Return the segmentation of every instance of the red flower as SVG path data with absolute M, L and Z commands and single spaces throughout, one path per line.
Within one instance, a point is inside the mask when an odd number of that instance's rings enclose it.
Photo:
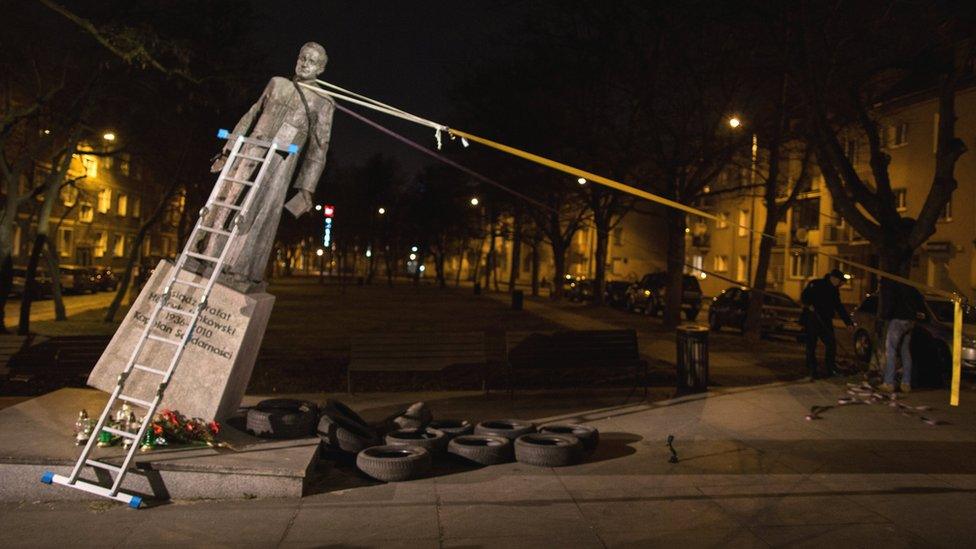
M 163 428 L 159 424 L 153 423 L 155 424 L 152 424 L 153 431 L 155 435 L 161 435 L 163 432 Z
M 215 421 L 211 421 L 209 424 L 209 428 L 211 432 L 213 435 L 217 435 L 220 431 L 220 427 L 219 423 Z

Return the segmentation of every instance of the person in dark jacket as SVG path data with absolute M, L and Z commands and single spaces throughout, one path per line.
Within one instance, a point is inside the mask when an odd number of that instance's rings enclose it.
M 896 387 L 895 381 L 897 361 L 901 358 L 902 368 L 901 391 L 907 393 L 911 388 L 912 360 L 910 350 L 911 334 L 917 320 L 924 320 L 926 316 L 926 308 L 923 295 L 915 288 L 893 280 L 882 279 L 880 286 L 880 318 L 887 322 L 885 342 L 886 362 L 884 373 L 884 382 L 881 387 L 882 391 L 893 392 Z
M 833 326 L 835 312 L 851 330 L 854 324 L 841 301 L 838 288 L 845 282 L 847 277 L 839 269 L 833 269 L 822 278 L 810 281 L 800 296 L 804 309 L 800 321 L 805 326 L 806 342 L 806 363 L 812 379 L 819 378 L 816 348 L 818 339 L 824 342 L 825 349 L 825 365 L 827 378 L 835 374 L 836 339 Z

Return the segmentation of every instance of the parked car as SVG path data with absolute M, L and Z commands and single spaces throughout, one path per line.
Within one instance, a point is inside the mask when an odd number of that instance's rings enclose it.
M 604 301 L 612 307 L 622 308 L 626 306 L 627 300 L 627 291 L 632 283 L 627 281 L 607 281 L 606 284 L 604 294 Z
M 66 265 L 60 267 L 60 279 L 62 290 L 65 294 L 97 293 L 96 276 L 96 270 L 90 267 L 86 267 Z
M 109 268 L 96 268 L 95 278 L 94 282 L 98 291 L 116 291 L 118 284 L 118 280 L 113 271 Z
M 798 336 L 804 332 L 799 322 L 802 306 L 783 292 L 763 291 L 762 298 L 760 332 L 763 336 L 775 334 Z M 744 330 L 747 311 L 753 292 L 743 287 L 730 287 L 713 298 L 708 315 L 708 323 L 711 330 L 717 331 L 726 326 Z
M 35 276 L 35 292 L 31 299 L 40 299 L 53 295 L 53 280 L 46 270 L 42 267 L 38 267 Z M 11 295 L 21 296 L 25 294 L 26 273 L 26 268 L 19 267 L 15 267 L 13 271 Z
M 654 316 L 663 311 L 666 303 L 667 273 L 662 271 L 646 275 L 638 282 L 630 286 L 627 292 L 626 304 L 629 311 L 642 311 L 646 314 Z M 686 274 L 683 278 L 683 292 L 681 302 L 681 307 L 687 319 L 692 321 L 696 319 L 702 305 L 702 291 L 697 277 Z
M 911 353 L 921 376 L 913 376 L 913 381 L 917 381 L 916 377 L 944 377 L 948 375 L 951 362 L 952 329 L 954 308 L 951 301 L 938 297 L 926 296 L 925 301 L 926 307 L 925 318 L 918 321 L 912 334 Z M 856 357 L 865 362 L 870 362 L 875 350 L 881 350 L 878 345 L 883 343 L 883 334 L 878 334 L 877 318 L 878 300 L 877 293 L 866 297 L 853 313 L 856 328 L 853 337 L 853 345 Z M 976 311 L 967 305 L 964 309 L 963 320 L 962 365 L 965 370 L 976 371 Z M 935 357 L 935 363 L 928 357 Z
M 568 282 L 566 289 L 567 298 L 571 301 L 583 302 L 588 301 L 592 301 L 594 297 L 594 281 L 586 279 L 579 278 L 577 279 L 573 279 Z

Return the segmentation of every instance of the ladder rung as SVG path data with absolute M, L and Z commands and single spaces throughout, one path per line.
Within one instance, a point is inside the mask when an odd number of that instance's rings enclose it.
M 243 206 L 239 206 L 224 202 L 216 201 L 212 201 L 210 204 L 226 208 L 237 211 L 241 210 Z
M 120 394 L 117 398 L 120 400 L 134 404 L 150 410 L 153 406 L 153 403 L 151 402 Z
M 162 311 L 175 313 L 184 315 L 188 316 L 192 316 L 196 314 L 195 312 L 175 308 L 167 306 L 160 307 Z
M 174 345 L 179 345 L 180 341 L 152 334 L 150 334 L 146 337 L 151 340 L 157 341 Z
M 234 183 L 251 186 L 255 185 L 254 181 L 243 180 L 229 177 L 225 177 L 221 180 Z
M 90 466 L 104 469 L 118 473 L 122 471 L 121 467 L 120 467 L 95 460 L 87 459 L 86 464 Z
M 242 154 L 238 154 L 237 153 L 236 158 L 241 158 L 260 162 L 264 162 L 266 158 Z
M 191 257 L 212 262 L 215 263 L 219 261 L 219 258 L 193 252 L 188 251 L 184 253 Z M 183 281 L 180 282 L 186 284 L 193 286 L 196 285 L 197 287 L 204 288 L 205 286 Z
M 229 231 L 218 229 L 212 227 L 200 226 L 199 229 L 208 232 L 229 237 L 233 234 Z
M 138 364 L 134 364 L 132 368 L 162 376 L 166 376 L 167 372 L 161 370 L 146 366 Z
M 204 284 L 194 282 L 180 279 L 176 279 L 171 282 L 175 284 L 180 284 L 201 289 L 206 289 L 206 285 Z M 191 254 L 191 252 L 186 252 L 187 254 Z
M 137 438 L 137 434 L 108 427 L 103 427 L 102 430 L 114 435 L 123 437 L 135 440 Z

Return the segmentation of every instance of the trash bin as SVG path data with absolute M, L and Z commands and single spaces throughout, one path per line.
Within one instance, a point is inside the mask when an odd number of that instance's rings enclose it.
M 524 296 L 524 292 L 521 290 L 514 290 L 512 294 L 512 301 L 511 305 L 513 310 L 517 310 L 518 311 L 523 309 Z
M 708 327 L 694 325 L 680 326 L 676 332 L 677 354 L 677 386 L 680 392 L 698 392 L 707 390 L 709 380 L 708 367 Z
M 480 295 L 481 293 L 481 287 L 480 282 L 475 282 L 473 288 L 474 295 Z

